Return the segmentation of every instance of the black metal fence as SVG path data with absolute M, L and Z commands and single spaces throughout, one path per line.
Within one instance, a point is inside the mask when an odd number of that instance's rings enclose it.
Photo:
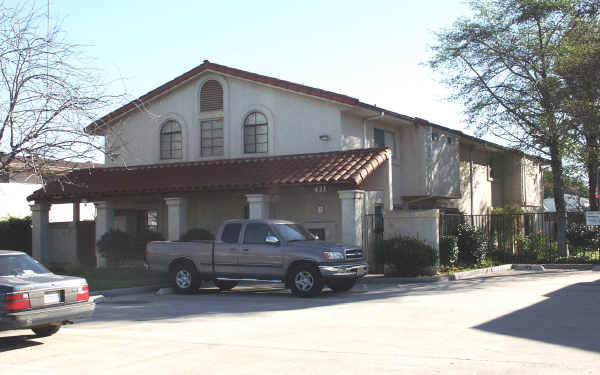
M 499 261 L 517 263 L 554 262 L 560 259 L 557 246 L 557 218 L 556 213 L 522 213 L 520 214 L 496 214 L 476 215 L 444 214 L 440 215 L 440 237 L 449 235 L 456 236 L 459 224 L 469 224 L 485 234 L 492 257 Z M 574 259 L 578 257 L 594 260 L 600 259 L 599 247 L 579 246 L 569 245 L 569 256 Z M 567 223 L 585 224 L 585 215 L 579 212 L 568 213 Z

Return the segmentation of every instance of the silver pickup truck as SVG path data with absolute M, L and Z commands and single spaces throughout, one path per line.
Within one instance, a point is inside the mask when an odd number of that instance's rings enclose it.
M 241 280 L 259 280 L 283 282 L 296 295 L 302 297 L 311 297 L 319 295 L 325 285 L 335 291 L 346 291 L 352 288 L 356 281 L 367 273 L 367 265 L 362 249 L 352 246 L 320 241 L 299 224 L 282 220 L 229 220 L 224 223 L 217 234 L 217 241 L 204 241 L 182 242 L 156 241 L 148 244 L 146 250 L 146 263 L 150 270 L 168 272 L 175 288 L 179 292 L 190 292 L 198 288 L 203 281 L 213 281 L 217 287 L 223 290 L 231 289 Z

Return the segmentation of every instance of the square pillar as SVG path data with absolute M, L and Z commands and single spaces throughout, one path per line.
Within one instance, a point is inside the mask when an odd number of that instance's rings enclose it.
M 342 242 L 346 244 L 358 246 L 362 247 L 363 243 L 363 229 L 364 203 L 365 190 L 345 190 L 343 191 L 338 191 L 338 195 L 341 202 L 341 226 Z
M 271 199 L 270 195 L 266 194 L 246 194 L 247 201 L 249 205 L 249 219 L 268 219 L 269 217 L 270 205 Z
M 170 241 L 177 241 L 187 230 L 187 203 L 186 199 L 178 197 L 165 198 L 168 212 L 167 211 L 168 228 L 167 239 Z
M 96 208 L 95 231 L 95 238 L 96 244 L 104 234 L 112 230 L 113 226 L 114 214 L 114 210 L 111 202 L 105 201 L 98 202 L 94 202 Z M 95 251 L 96 255 L 96 263 L 98 268 L 105 267 L 107 266 L 106 258 L 100 254 L 97 247 L 96 247 Z
M 37 202 L 31 206 L 32 216 L 32 257 L 42 263 L 48 260 L 48 248 L 49 238 L 48 234 L 49 214 L 50 204 L 43 202 Z

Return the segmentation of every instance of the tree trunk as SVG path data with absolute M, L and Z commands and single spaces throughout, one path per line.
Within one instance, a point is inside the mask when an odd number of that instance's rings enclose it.
M 595 195 L 597 187 L 597 175 L 600 162 L 598 155 L 598 138 L 595 134 L 586 136 L 585 153 L 585 162 L 588 179 L 588 196 L 590 204 L 590 210 L 595 211 L 599 211 L 599 204 Z
M 557 234 L 558 252 L 560 256 L 569 256 L 566 240 L 567 214 L 563 188 L 563 169 L 561 156 L 558 144 L 555 142 L 550 146 L 551 164 L 553 175 L 553 191 L 556 210 L 557 228 Z

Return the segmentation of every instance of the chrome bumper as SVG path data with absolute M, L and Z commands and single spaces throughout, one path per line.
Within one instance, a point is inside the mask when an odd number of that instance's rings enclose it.
M 48 324 L 61 324 L 66 321 L 77 320 L 90 317 L 95 309 L 95 304 L 92 300 L 87 302 L 82 302 L 51 308 L 45 308 L 5 314 L 4 316 L 0 316 L 0 330 L 25 329 Z
M 322 276 L 326 278 L 360 278 L 366 275 L 368 270 L 367 262 L 363 262 L 365 263 L 346 265 L 322 265 L 318 267 Z

